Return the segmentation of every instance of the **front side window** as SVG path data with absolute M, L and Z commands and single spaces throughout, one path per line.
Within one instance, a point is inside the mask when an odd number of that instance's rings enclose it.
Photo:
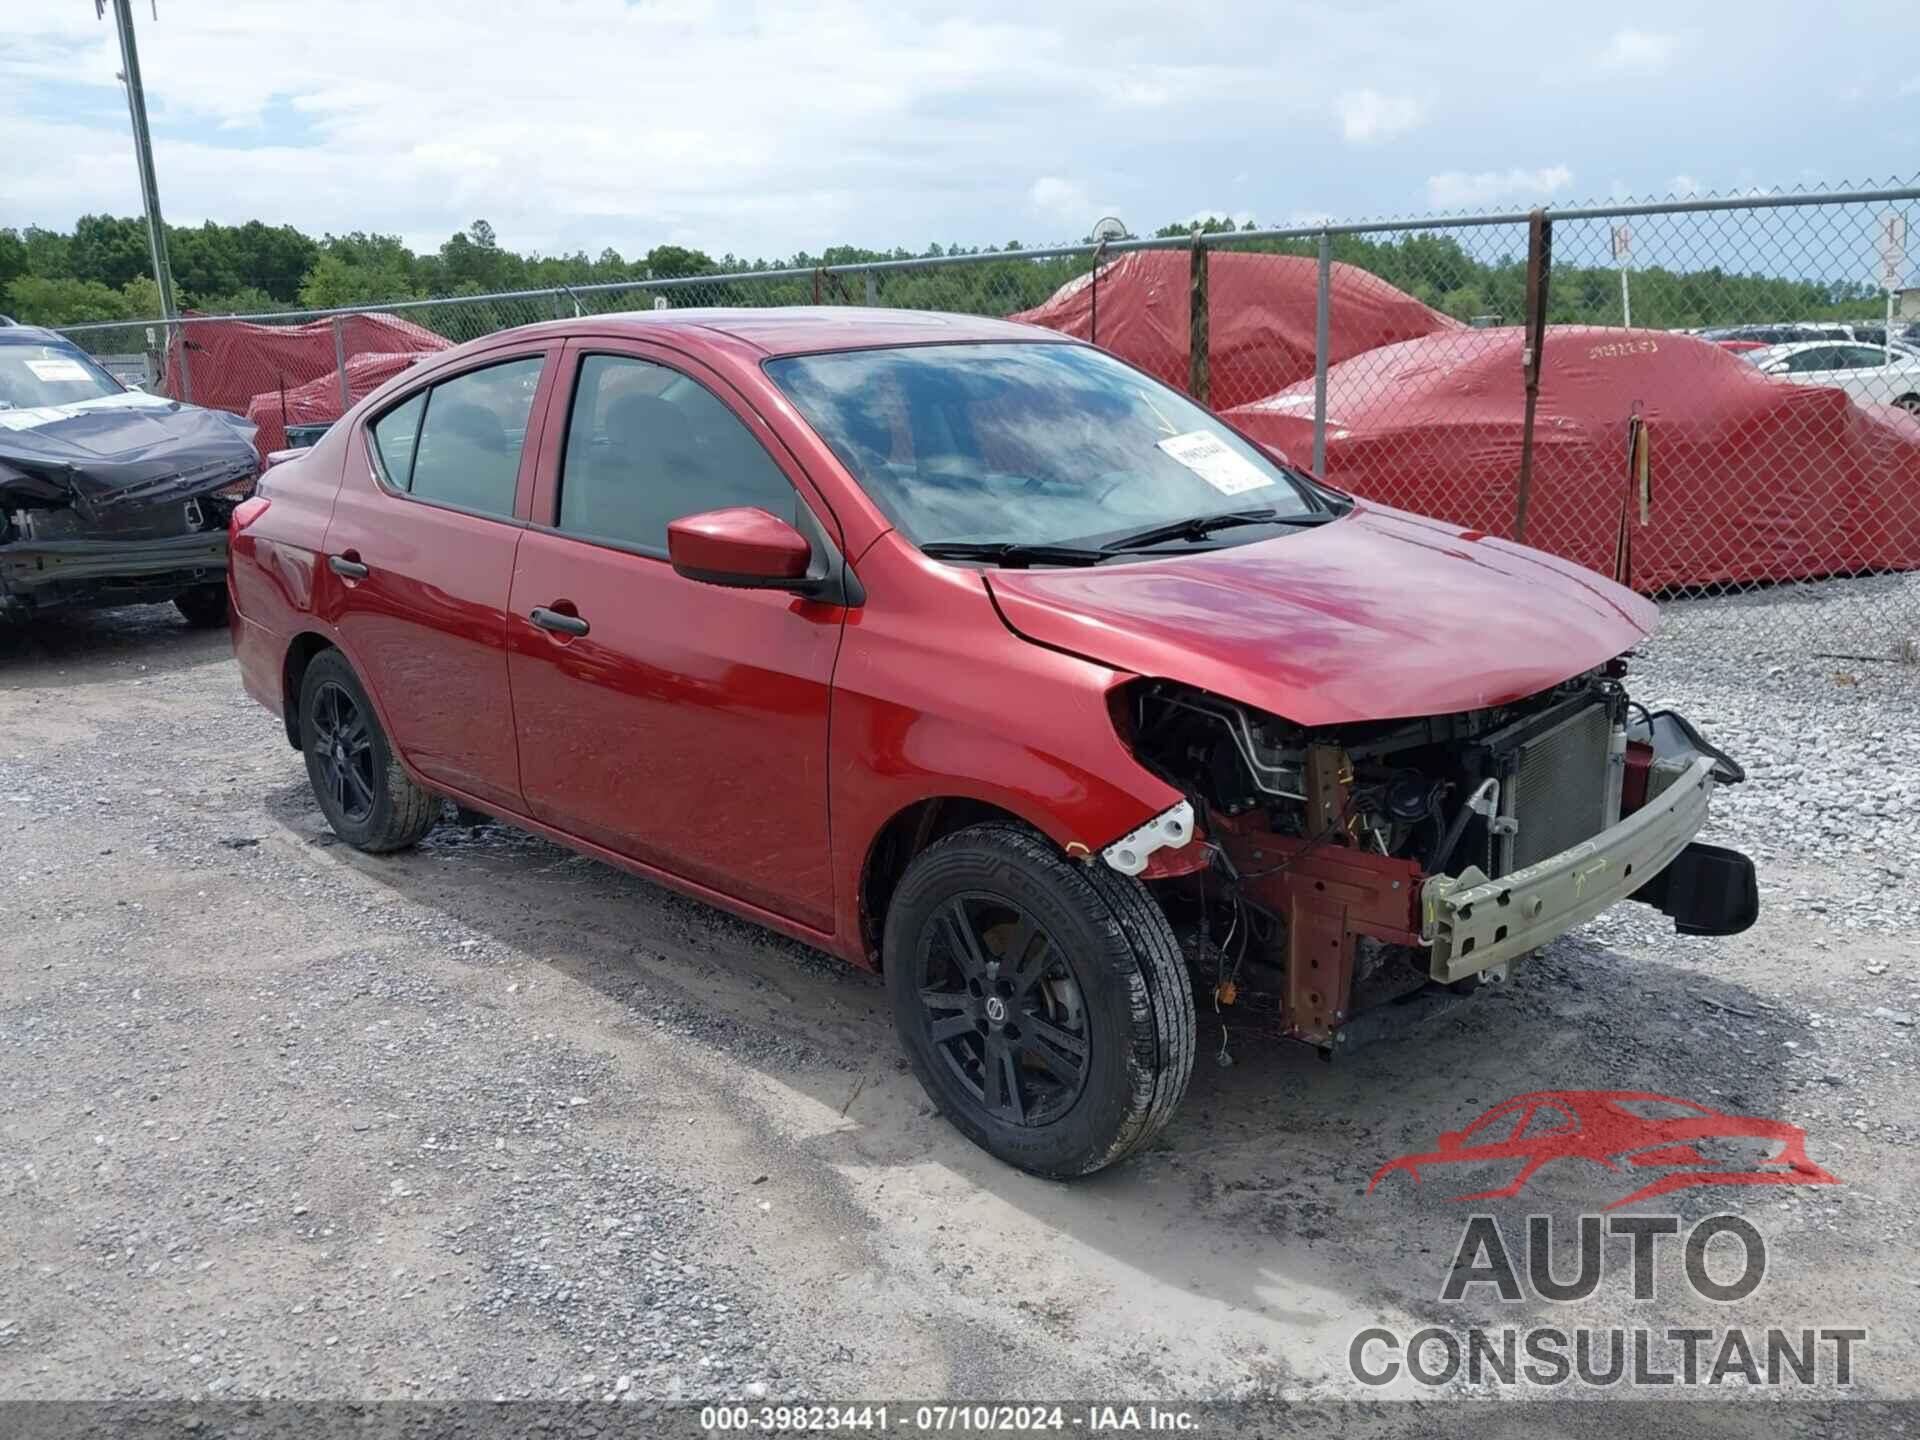
M 467 372 L 438 384 L 385 413 L 371 426 L 375 450 L 388 483 L 423 500 L 495 516 L 512 517 L 521 456 L 532 406 L 544 360 L 538 355 Z
M 1279 521 L 1311 516 L 1319 507 L 1292 474 L 1186 397 L 1090 347 L 1044 342 L 904 346 L 769 360 L 765 369 L 898 529 L 917 544 L 1058 546 L 1226 512 L 1270 509 Z
M 560 481 L 558 527 L 564 533 L 659 553 L 667 551 L 667 527 L 672 520 L 711 510 L 743 506 L 758 507 L 789 521 L 795 519 L 797 496 L 786 476 L 737 416 L 703 385 L 666 366 L 627 356 L 591 355 L 582 358 L 573 400 Z

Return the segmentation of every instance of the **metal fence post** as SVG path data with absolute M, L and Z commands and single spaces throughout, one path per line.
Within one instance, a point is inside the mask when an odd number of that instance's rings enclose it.
M 186 403 L 192 403 L 191 367 L 188 356 L 189 334 L 186 324 L 176 321 L 171 321 L 167 328 L 178 335 L 180 363 L 180 399 Z
M 864 301 L 867 306 L 874 307 L 878 305 L 878 292 L 877 279 L 872 269 L 864 271 Z
M 1551 275 L 1552 221 L 1543 209 L 1535 209 L 1529 217 L 1529 250 L 1526 275 L 1525 343 L 1523 350 L 1523 380 L 1525 392 L 1513 538 L 1517 542 L 1525 542 L 1532 476 L 1535 424 Z
M 1327 381 L 1329 364 L 1330 298 L 1332 244 L 1330 231 L 1323 229 L 1319 237 L 1318 254 L 1315 333 L 1314 418 L 1312 453 L 1312 469 L 1315 474 L 1324 476 L 1326 467 L 1326 429 Z
M 342 415 L 350 408 L 350 391 L 346 366 L 345 346 L 342 317 L 334 316 L 332 322 L 332 329 Z
M 1194 230 L 1190 244 L 1189 385 L 1190 396 L 1202 405 L 1210 405 L 1210 356 L 1208 272 L 1208 249 L 1202 232 Z

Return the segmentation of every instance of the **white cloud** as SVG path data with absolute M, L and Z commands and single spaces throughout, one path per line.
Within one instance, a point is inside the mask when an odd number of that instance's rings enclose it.
M 1483 206 L 1502 201 L 1547 199 L 1563 191 L 1573 182 L 1573 172 L 1563 164 L 1533 170 L 1511 169 L 1503 172 L 1491 171 L 1472 173 L 1451 171 L 1431 176 L 1427 182 L 1429 200 L 1435 208 L 1449 210 Z
M 1616 31 L 1598 58 L 1598 64 L 1604 69 L 1646 74 L 1657 74 L 1667 69 L 1682 48 L 1684 38 L 1678 34 L 1651 32 L 1629 27 Z
M 1095 214 L 1087 187 L 1081 182 L 1045 175 L 1034 181 L 1028 192 L 1029 206 L 1035 214 L 1051 222 L 1088 230 L 1099 216 Z
M 440 9 L 374 0 L 331 0 L 318 11 L 277 0 L 225 0 L 137 15 L 164 207 L 176 223 L 257 218 L 314 231 L 374 230 L 437 241 L 484 215 L 508 247 L 552 252 L 612 246 L 631 256 L 663 241 L 766 257 L 838 243 L 995 242 L 1038 229 L 1080 235 L 1110 201 L 1148 230 L 1187 207 L 1186 183 L 1090 195 L 1098 169 L 1172 136 L 1222 155 L 1249 137 L 1248 108 L 1258 102 L 1268 135 L 1308 121 L 1324 96 L 1272 97 L 1264 58 L 1254 51 L 1227 59 L 1208 30 L 1158 43 L 1088 0 L 1044 8 L 987 0 L 960 17 L 925 3 L 547 0 L 531 29 L 519 0 L 463 0 L 453 21 Z M 85 210 L 134 213 L 139 200 L 111 31 L 86 5 L 0 6 L 0 224 L 69 226 Z M 1034 213 L 1009 227 L 995 200 L 1032 200 Z
M 1700 182 L 1692 176 L 1683 172 L 1673 175 L 1667 184 L 1672 195 L 1683 197 L 1695 196 L 1703 192 Z
M 1386 139 L 1416 127 L 1423 119 L 1424 109 L 1420 102 L 1412 97 L 1397 95 L 1384 95 L 1370 88 L 1343 93 L 1336 102 L 1344 137 L 1350 143 L 1365 144 Z

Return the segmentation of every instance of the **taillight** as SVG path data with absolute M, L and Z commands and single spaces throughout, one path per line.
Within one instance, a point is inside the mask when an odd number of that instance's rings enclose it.
M 247 528 L 264 514 L 270 506 L 270 502 L 267 498 L 257 495 L 240 502 L 233 510 L 229 523 L 230 536 L 236 535 Z

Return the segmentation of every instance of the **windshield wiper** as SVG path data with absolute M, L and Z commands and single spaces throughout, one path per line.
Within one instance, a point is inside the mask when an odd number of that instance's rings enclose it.
M 919 546 L 922 553 L 935 559 L 988 561 L 1010 568 L 1024 568 L 1031 564 L 1094 565 L 1112 557 L 1110 551 L 1074 545 L 1042 543 L 935 541 Z
M 1302 514 L 1283 514 L 1271 507 L 1223 512 L 1189 517 L 1120 536 L 1102 543 L 1100 549 L 1111 552 L 1150 546 L 1180 540 L 1200 540 L 1217 531 L 1250 525 L 1267 524 L 1307 527 L 1328 523 L 1339 516 L 1328 512 L 1310 512 Z

